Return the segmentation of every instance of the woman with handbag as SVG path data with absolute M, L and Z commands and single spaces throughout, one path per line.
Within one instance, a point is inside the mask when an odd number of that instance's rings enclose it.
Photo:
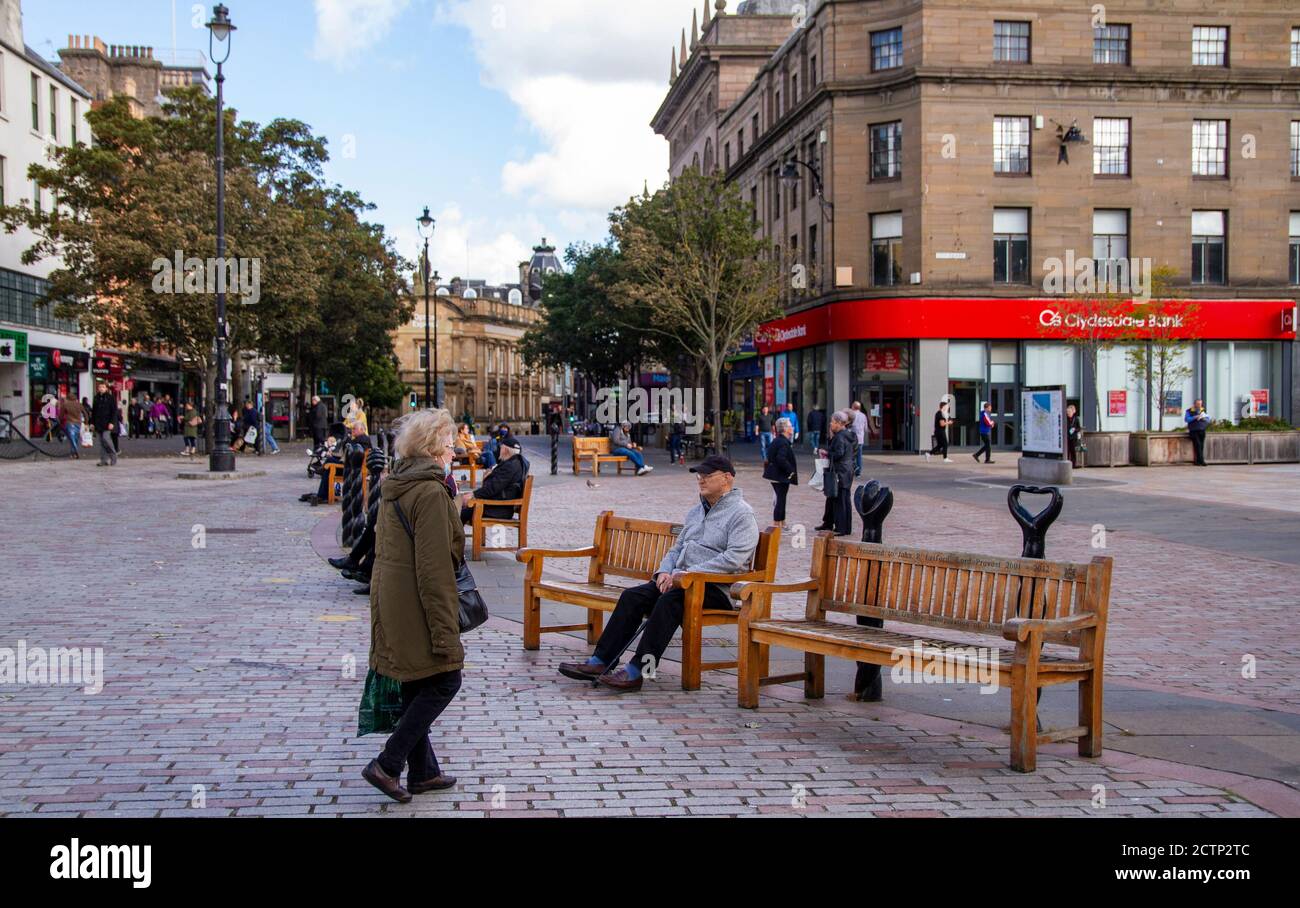
M 786 508 L 787 498 L 791 485 L 798 485 L 797 464 L 791 440 L 794 434 L 793 426 L 790 420 L 784 417 L 777 420 L 775 424 L 775 439 L 768 445 L 763 477 L 771 483 L 775 496 L 773 519 L 784 530 L 788 529 L 786 522 Z
M 831 416 L 830 425 L 831 439 L 824 455 L 829 461 L 829 467 L 825 470 L 823 491 L 826 501 L 822 523 L 815 531 L 834 531 L 836 536 L 848 536 L 852 531 L 852 505 L 851 494 L 854 471 L 853 457 L 857 445 L 856 434 L 852 429 L 852 417 L 844 411 L 837 411 Z
M 464 531 L 446 480 L 456 426 L 446 410 L 425 410 L 408 415 L 398 422 L 395 450 L 399 459 L 381 485 L 381 500 L 376 521 L 375 561 L 371 578 L 371 670 L 401 683 L 402 714 L 382 753 L 363 770 L 364 778 L 395 801 L 409 802 L 413 795 L 451 788 L 456 778 L 443 774 L 428 737 L 432 724 L 460 690 L 464 657 L 457 576 L 464 559 Z M 400 781 L 405 766 L 410 765 L 405 788 Z

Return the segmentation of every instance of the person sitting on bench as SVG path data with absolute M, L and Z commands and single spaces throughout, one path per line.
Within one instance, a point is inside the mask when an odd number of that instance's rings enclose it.
M 310 503 L 313 507 L 328 503 L 329 475 L 327 465 L 331 463 L 343 464 L 343 445 L 336 445 L 329 455 L 321 463 L 321 476 L 318 490 L 315 495 L 307 496 L 304 500 Z M 369 448 L 373 445 L 363 422 L 355 421 L 351 428 L 351 442 Z
M 466 503 L 470 497 L 488 500 L 510 501 L 521 499 L 526 478 L 530 468 L 527 460 L 522 456 L 520 442 L 512 435 L 507 435 L 499 439 L 498 448 L 501 459 L 495 468 L 488 474 L 479 488 L 470 493 L 462 500 L 461 517 L 463 525 L 471 525 L 473 518 L 473 508 Z M 509 506 L 501 507 L 485 506 L 484 517 L 499 519 L 513 518 L 515 509 Z
M 657 666 L 684 618 L 686 594 L 681 584 L 683 573 L 739 574 L 749 570 L 759 541 L 759 531 L 753 511 L 735 485 L 735 469 L 727 457 L 712 455 L 690 470 L 695 474 L 701 502 L 689 512 L 674 545 L 665 555 L 652 581 L 623 591 L 591 658 L 584 662 L 562 663 L 559 672 L 572 679 L 598 683 L 620 692 L 641 690 L 643 669 Z M 732 609 L 726 585 L 707 583 L 704 598 L 704 609 Z M 633 659 L 621 667 L 616 664 L 638 632 L 644 619 L 645 629 Z
M 637 468 L 636 476 L 642 476 L 653 471 L 653 467 L 647 466 L 639 446 L 632 442 L 629 433 L 631 429 L 631 423 L 625 421 L 610 433 L 611 455 L 626 457 Z

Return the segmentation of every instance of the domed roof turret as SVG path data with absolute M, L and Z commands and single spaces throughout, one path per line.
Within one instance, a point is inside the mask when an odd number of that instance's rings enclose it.
M 546 274 L 563 272 L 563 266 L 554 246 L 548 244 L 544 237 L 540 246 L 534 247 L 533 255 L 528 264 L 528 296 L 534 302 L 541 301 L 543 279 Z

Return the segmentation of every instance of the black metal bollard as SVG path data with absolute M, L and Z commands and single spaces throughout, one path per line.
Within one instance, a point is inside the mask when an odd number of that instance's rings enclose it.
M 1022 558 L 1041 559 L 1045 558 L 1045 537 L 1051 526 L 1060 516 L 1063 506 L 1063 497 L 1056 487 L 1035 487 L 1016 485 L 1011 488 L 1008 495 L 1008 507 L 1013 517 L 1021 527 L 1023 536 Z M 1050 495 L 1050 501 L 1044 509 L 1033 515 L 1020 503 L 1021 494 L 1042 495 Z
M 892 509 L 894 498 L 891 490 L 874 479 L 856 489 L 854 496 L 855 509 L 864 522 L 862 542 L 878 544 L 883 543 L 883 524 Z M 854 685 L 854 697 L 860 702 L 875 702 L 883 699 L 882 666 L 858 662 Z M 883 619 L 859 616 L 855 619 L 859 626 L 881 628 L 885 625 Z
M 345 466 L 342 502 L 342 544 L 348 548 L 355 544 L 360 534 L 357 527 L 357 518 L 361 509 L 362 485 L 361 468 L 364 458 L 365 450 L 362 446 L 350 443 L 345 449 Z
M 381 501 L 380 486 L 382 481 L 381 476 L 388 463 L 388 457 L 383 449 L 375 448 L 367 458 L 367 468 L 370 478 L 365 511 L 365 521 L 361 528 L 375 527 L 378 515 L 378 508 Z M 381 434 L 381 440 L 385 437 Z

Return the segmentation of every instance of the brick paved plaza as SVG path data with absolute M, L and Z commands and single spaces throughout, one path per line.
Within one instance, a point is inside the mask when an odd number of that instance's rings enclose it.
M 353 815 L 562 816 L 602 815 L 1149 816 L 1299 816 L 1296 560 L 1249 556 L 1210 534 L 1202 545 L 1169 539 L 1196 529 L 1175 513 L 1184 506 L 1212 521 L 1290 525 L 1293 552 L 1297 504 L 1265 494 L 1277 475 L 1240 469 L 1232 482 L 1250 505 L 1231 508 L 1179 491 L 1178 469 L 1097 473 L 1068 495 L 1066 511 L 1049 538 L 1049 556 L 1081 562 L 1094 554 L 1095 522 L 1107 524 L 1106 552 L 1116 558 L 1107 651 L 1107 752 L 1100 760 L 1079 759 L 1070 745 L 1044 747 L 1035 775 L 1008 768 L 1007 692 L 983 698 L 959 685 L 887 685 L 883 705 L 847 702 L 852 666 L 831 660 L 827 698 L 807 703 L 795 686 L 766 688 L 759 711 L 736 709 L 734 673 L 708 673 L 700 692 L 680 692 L 673 663 L 639 695 L 618 696 L 561 678 L 554 665 L 588 650 L 578 636 L 546 636 L 538 653 L 521 649 L 520 566 L 508 555 L 492 555 L 474 570 L 495 617 L 466 640 L 465 686 L 433 730 L 435 749 L 460 786 L 397 806 L 359 777 L 382 738 L 356 739 L 356 712 L 368 655 L 368 604 L 322 560 L 336 553 L 337 508 L 310 508 L 295 501 L 309 486 L 300 454 L 289 448 L 284 456 L 240 464 L 269 474 L 235 483 L 181 482 L 179 457 L 127 457 L 116 470 L 80 463 L 0 463 L 6 490 L 0 645 L 103 647 L 104 685 L 96 695 L 71 686 L 0 686 L 0 815 L 141 816 Z M 1018 555 L 1019 537 L 1005 509 L 1006 458 L 997 468 L 926 465 L 917 459 L 869 461 L 864 471 L 893 484 L 898 499 L 885 538 L 901 545 Z M 588 545 L 594 518 L 604 508 L 636 516 L 680 519 L 694 495 L 685 469 L 652 457 L 657 472 L 644 478 L 549 476 L 541 440 L 526 443 L 537 480 L 530 542 L 546 546 Z M 768 488 L 742 452 L 739 484 L 763 520 L 770 515 Z M 791 533 L 782 548 L 778 580 L 804 577 L 810 553 Z M 1128 511 L 1144 501 L 1173 515 L 1151 533 L 1127 527 Z M 804 486 L 792 494 L 791 522 L 816 525 L 822 501 Z M 1071 718 L 1073 689 L 1045 694 L 1044 722 Z M 729 635 L 709 630 L 707 648 L 727 647 Z M 1110 507 L 1118 520 L 1097 522 L 1090 512 Z M 777 610 L 797 613 L 802 601 L 787 596 Z M 192 546 L 196 525 L 206 528 L 206 548 Z M 1254 679 L 1242 677 L 1247 654 L 1257 665 Z M 577 616 L 547 602 L 547 612 Z

